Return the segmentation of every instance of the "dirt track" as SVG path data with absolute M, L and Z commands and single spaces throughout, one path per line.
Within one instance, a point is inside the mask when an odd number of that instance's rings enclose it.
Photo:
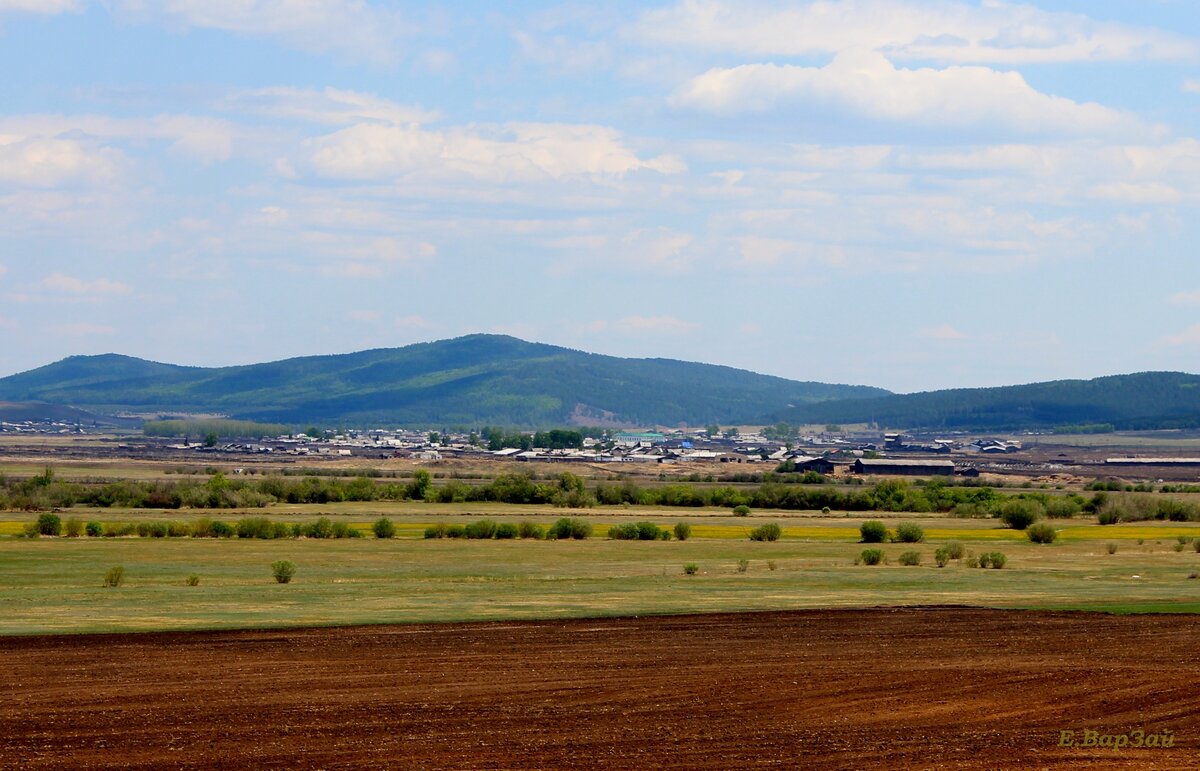
M 533 623 L 0 639 L 0 768 L 297 768 L 836 767 L 1125 767 L 1200 768 L 1200 616 L 1120 617 L 959 609 L 908 609 L 740 614 Z M 1174 731 L 1172 749 L 1057 748 L 1061 728 L 1109 733 Z

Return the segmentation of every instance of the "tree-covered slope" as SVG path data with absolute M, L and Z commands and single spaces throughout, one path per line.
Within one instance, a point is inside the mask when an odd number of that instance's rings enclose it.
M 180 367 L 113 355 L 76 357 L 0 380 L 0 399 L 49 402 L 101 410 L 128 410 L 142 412 L 217 412 L 240 418 L 290 423 L 490 424 L 540 426 L 606 419 L 635 424 L 692 424 L 743 422 L 773 410 L 829 399 L 854 399 L 888 394 L 883 389 L 793 381 L 726 367 L 662 359 L 629 359 L 593 354 L 496 335 L 473 335 L 457 339 L 341 355 L 304 357 L 264 364 L 219 368 Z
M 943 390 L 860 400 L 801 405 L 772 414 L 769 419 L 795 423 L 828 422 L 846 423 L 873 422 L 885 427 L 974 430 L 978 431 L 1108 424 L 1117 429 L 1183 428 L 1200 426 L 1200 375 L 1172 372 L 1149 372 L 1081 380 L 1066 380 L 1005 387 Z

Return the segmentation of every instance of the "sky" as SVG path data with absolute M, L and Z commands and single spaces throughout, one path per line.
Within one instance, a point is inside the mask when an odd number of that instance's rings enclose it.
M 491 331 L 611 355 L 703 360 L 796 379 L 874 385 L 905 392 L 1160 370 L 1200 372 L 1200 8 L 1191 0 L 978 2 L 947 0 L 410 3 L 379 0 L 0 0 L 0 376 L 74 355 L 116 352 L 171 363 L 213 366 L 363 350 Z

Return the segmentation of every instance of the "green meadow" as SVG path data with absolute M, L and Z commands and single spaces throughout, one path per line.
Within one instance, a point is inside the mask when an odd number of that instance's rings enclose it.
M 1132 612 L 1200 612 L 1200 556 L 1190 543 L 1177 552 L 1179 538 L 1200 538 L 1200 523 L 1147 522 L 1102 526 L 1085 519 L 1050 521 L 1061 530 L 1059 542 L 1039 546 L 995 521 L 912 515 L 832 517 L 792 512 L 757 512 L 749 518 L 730 517 L 727 510 L 593 510 L 583 512 L 500 505 L 373 504 L 271 507 L 270 518 L 301 523 L 326 515 L 362 529 L 362 539 L 50 538 L 27 539 L 14 537 L 36 515 L 6 514 L 0 524 L 0 634 L 70 633 L 526 619 L 826 607 L 946 604 Z M 528 519 L 546 524 L 565 514 L 592 521 L 596 534 L 584 541 L 423 539 L 423 530 L 432 523 L 462 524 L 485 515 L 502 522 Z M 883 543 L 888 565 L 856 566 L 858 525 L 865 519 L 920 522 L 928 540 L 919 544 Z M 613 541 L 604 537 L 610 524 L 644 520 L 667 526 L 686 520 L 693 528 L 689 541 Z M 949 540 L 961 542 L 970 555 L 1001 550 L 1009 560 L 1002 570 L 969 568 L 966 559 L 935 567 L 934 550 Z M 82 521 L 195 520 L 194 513 L 107 510 L 69 512 Z M 778 542 L 751 542 L 748 530 L 765 522 L 780 522 L 784 535 Z M 369 523 L 384 513 L 398 525 L 396 539 L 373 538 Z M 270 567 L 275 560 L 294 561 L 298 571 L 290 584 L 275 584 Z M 126 568 L 123 586 L 103 588 L 104 572 L 117 565 Z M 898 556 L 913 549 L 923 555 L 920 567 L 900 566 Z M 203 512 L 232 523 L 244 513 Z M 699 566 L 696 576 L 682 572 L 689 562 Z M 200 577 L 198 586 L 186 585 L 190 574 Z

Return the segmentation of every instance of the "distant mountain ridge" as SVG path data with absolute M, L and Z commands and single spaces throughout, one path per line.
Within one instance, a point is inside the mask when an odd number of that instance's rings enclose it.
M 498 335 L 471 335 L 448 340 L 346 354 L 302 357 L 261 364 L 214 368 L 190 367 L 159 363 L 115 354 L 71 357 L 49 365 L 0 379 L 0 400 L 48 402 L 96 411 L 154 413 L 202 412 L 227 414 L 235 418 L 297 424 L 309 423 L 357 425 L 384 424 L 423 426 L 460 425 L 550 426 L 593 421 L 634 425 L 690 425 L 746 423 L 790 405 L 885 396 L 890 392 L 874 387 L 794 381 L 728 367 L 664 359 L 631 359 L 600 355 Z
M 853 423 L 870 422 L 891 428 L 990 431 L 1107 425 L 1117 430 L 1200 428 L 1200 375 L 1177 372 L 1145 372 L 1080 380 L 1062 380 L 1024 385 L 968 389 L 954 389 L 816 404 L 798 405 L 769 415 L 769 420 L 799 423 Z

